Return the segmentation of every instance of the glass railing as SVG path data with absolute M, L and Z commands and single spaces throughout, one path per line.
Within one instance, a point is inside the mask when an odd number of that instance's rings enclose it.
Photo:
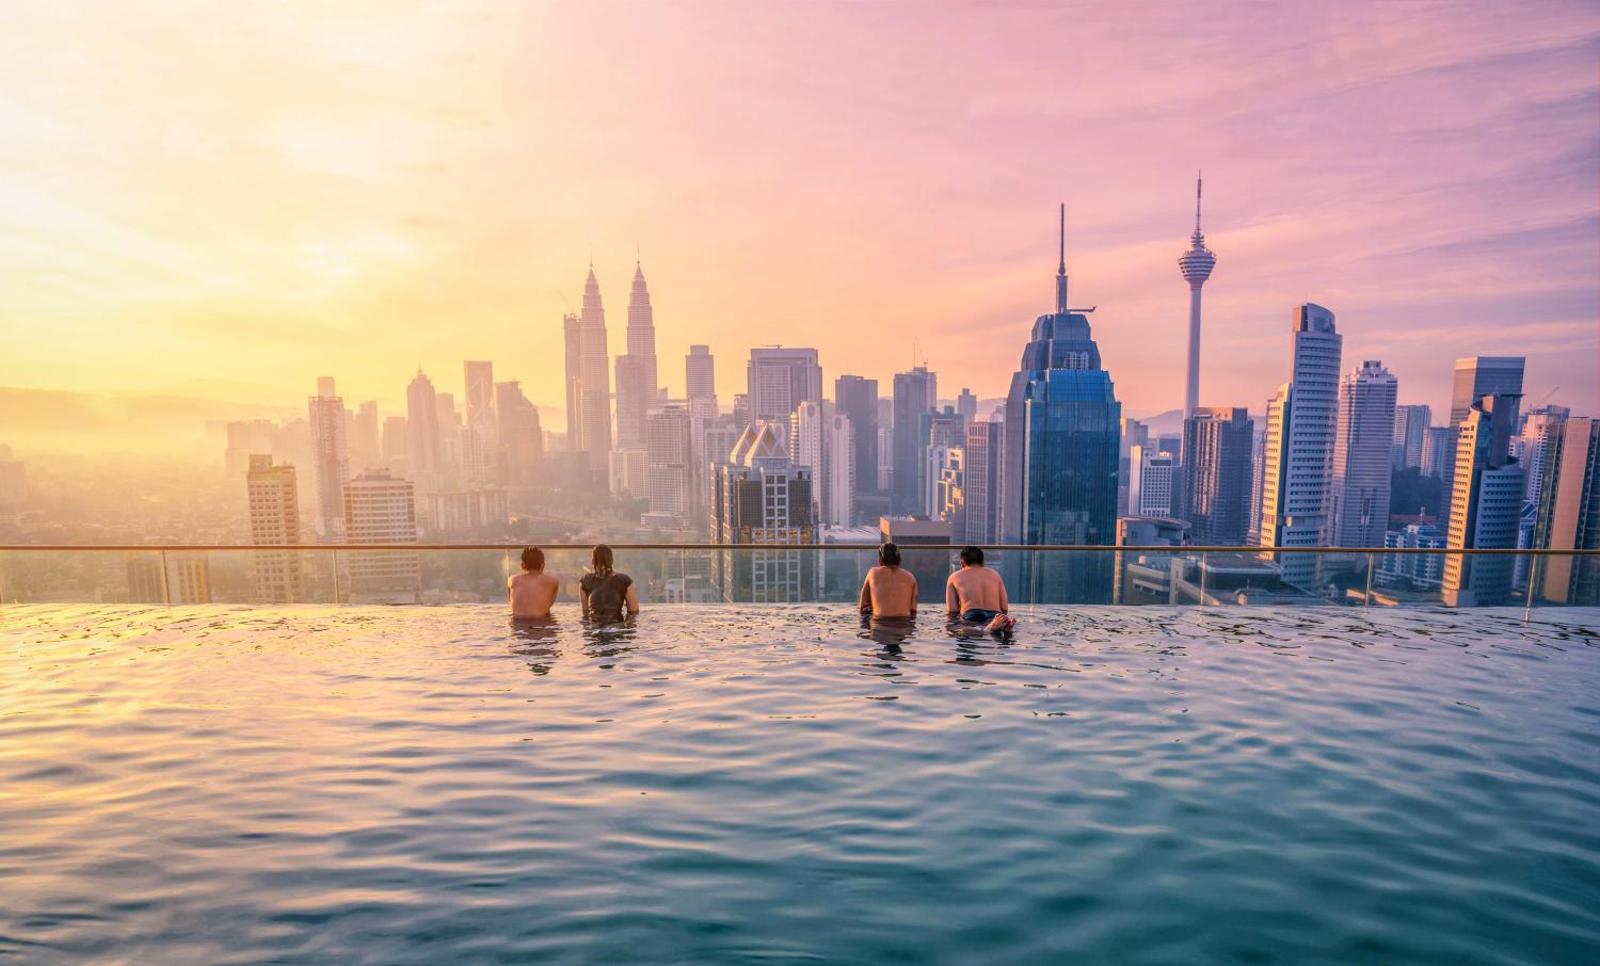
M 985 547 L 987 562 L 1005 577 L 1014 605 L 1059 604 L 1194 606 L 1330 605 L 1401 607 L 1482 607 L 1600 606 L 1600 551 L 1529 551 L 1204 547 Z M 504 602 L 506 578 L 518 571 L 520 547 L 495 545 L 341 545 L 278 546 L 0 546 L 0 604 L 49 603 L 236 604 L 438 604 Z M 784 545 L 614 545 L 617 569 L 633 576 L 642 604 L 654 604 L 857 602 L 863 574 L 877 561 L 875 545 Z M 941 607 L 946 576 L 956 567 L 959 547 L 902 545 L 903 565 L 917 577 L 924 607 Z M 546 571 L 562 579 L 561 601 L 575 603 L 591 547 L 545 545 Z

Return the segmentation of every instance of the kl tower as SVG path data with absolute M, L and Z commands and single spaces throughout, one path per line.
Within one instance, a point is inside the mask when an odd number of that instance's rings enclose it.
M 1205 245 L 1201 225 L 1201 179 L 1197 174 L 1195 226 L 1191 239 L 1191 247 L 1178 260 L 1180 271 L 1190 288 L 1190 302 L 1187 371 L 1184 410 L 1185 420 L 1193 415 L 1198 405 L 1198 396 L 1202 287 L 1212 273 L 1216 260 L 1215 256 Z

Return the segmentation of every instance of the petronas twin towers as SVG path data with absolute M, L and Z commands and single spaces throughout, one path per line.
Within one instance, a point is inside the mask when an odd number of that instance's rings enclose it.
M 585 283 L 581 312 L 564 316 L 569 449 L 586 453 L 590 470 L 604 478 L 613 446 L 611 414 L 611 377 L 604 309 L 598 281 L 591 264 Z M 660 399 L 652 306 L 642 266 L 636 265 L 628 307 L 627 352 L 616 359 L 616 448 L 632 449 L 645 447 L 645 414 Z

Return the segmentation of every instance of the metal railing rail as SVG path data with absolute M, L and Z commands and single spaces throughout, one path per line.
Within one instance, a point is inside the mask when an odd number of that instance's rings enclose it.
M 228 552 L 232 551 L 313 552 L 401 552 L 470 551 L 516 552 L 531 545 L 546 551 L 590 551 L 595 544 L 522 542 L 516 543 L 428 543 L 176 544 L 0 544 L 0 552 Z M 1227 553 L 1261 555 L 1290 554 L 1356 555 L 1369 554 L 1400 555 L 1511 555 L 1537 557 L 1572 556 L 1600 556 L 1600 549 L 1526 548 L 1288 547 L 1182 545 L 1127 546 L 1107 545 L 973 544 L 986 551 L 1015 552 L 1179 553 Z M 763 551 L 786 550 L 817 551 L 877 551 L 879 544 L 807 543 L 607 543 L 615 551 Z M 969 544 L 936 544 L 900 543 L 901 552 L 941 551 L 958 552 Z

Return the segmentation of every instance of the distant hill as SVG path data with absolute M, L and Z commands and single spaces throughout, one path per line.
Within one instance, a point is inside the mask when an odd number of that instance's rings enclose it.
M 242 403 L 169 395 L 128 396 L 0 387 L 0 442 L 12 445 L 22 455 L 30 451 L 93 453 L 123 452 L 165 456 L 215 456 L 218 442 L 208 438 L 207 424 L 253 418 L 280 419 L 304 414 L 304 410 L 278 405 Z

